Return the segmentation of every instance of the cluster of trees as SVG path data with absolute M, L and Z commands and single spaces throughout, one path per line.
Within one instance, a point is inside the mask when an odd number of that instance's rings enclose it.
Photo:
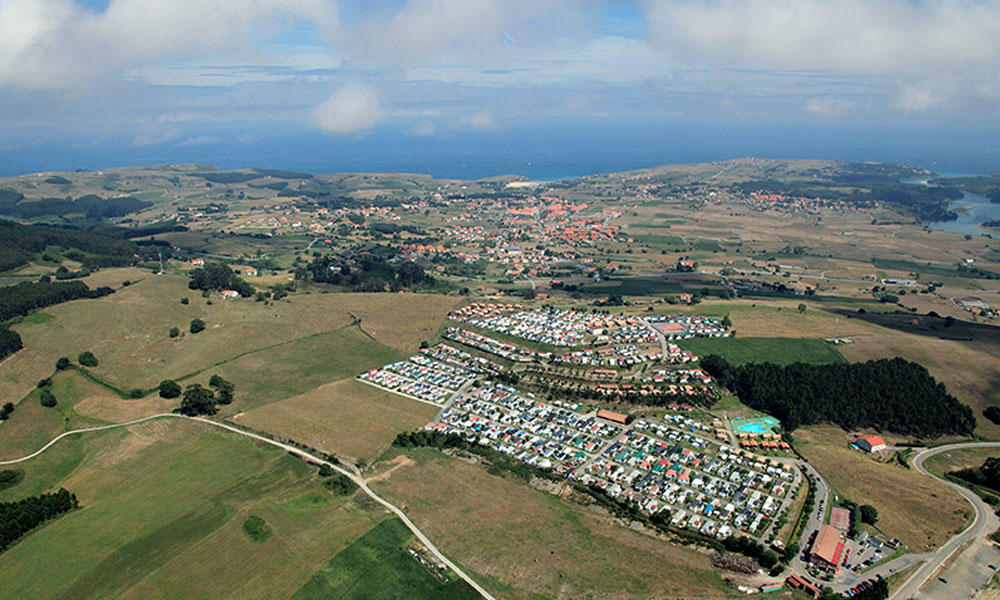
M 208 263 L 205 267 L 193 270 L 189 275 L 190 279 L 187 286 L 191 289 L 209 291 L 232 290 L 239 292 L 242 297 L 249 297 L 253 295 L 254 289 L 233 271 L 230 267 L 223 263 L 214 262 Z
M 975 426 L 975 418 L 971 409 L 958 401 L 920 365 L 900 358 L 868 361 L 864 363 L 815 365 L 800 363 L 783 366 L 767 363 L 752 363 L 733 367 L 721 356 L 711 355 L 701 359 L 701 366 L 721 384 L 729 388 L 749 407 L 772 414 L 781 421 L 786 430 L 791 431 L 800 426 L 828 422 L 837 424 L 846 429 L 869 427 L 901 434 L 923 437 L 935 437 L 948 434 L 971 435 Z
M 0 360 L 20 350 L 23 346 L 22 340 L 18 333 L 0 325 Z
M 212 415 L 216 413 L 219 405 L 228 405 L 233 401 L 235 388 L 233 384 L 225 380 L 217 374 L 212 376 L 209 382 L 209 389 L 197 384 L 190 384 L 185 388 L 181 404 L 177 411 L 187 416 Z M 171 381 L 165 381 L 160 383 L 160 396 L 165 397 L 177 397 L 173 395 L 164 395 L 165 385 L 168 394 L 173 393 L 177 384 Z
M 323 484 L 326 488 L 332 491 L 336 496 L 347 496 L 353 494 L 359 487 L 348 477 L 342 474 L 336 474 L 328 478 L 324 479 Z
M 395 291 L 433 284 L 435 280 L 419 265 L 411 261 L 389 262 L 389 254 L 378 253 L 363 257 L 353 267 L 340 259 L 326 255 L 317 257 L 307 266 L 299 267 L 296 271 L 296 279 L 309 279 L 314 282 L 348 286 L 354 291 L 369 292 Z
M 58 198 L 26 199 L 19 193 L 8 193 L 0 196 L 0 214 L 28 219 L 46 216 L 59 216 L 64 218 L 68 215 L 80 215 L 89 219 L 99 219 L 120 217 L 147 207 L 152 204 L 128 196 L 111 198 L 104 198 L 91 194 L 74 199 L 70 197 Z
M 54 227 L 24 225 L 7 220 L 0 219 L 0 237 L 4 242 L 0 247 L 0 272 L 22 266 L 35 259 L 36 254 L 41 253 L 51 246 L 75 250 L 74 259 L 78 259 L 87 266 L 100 266 L 104 259 L 125 264 L 133 264 L 137 253 L 141 255 L 144 250 L 139 246 L 125 240 L 93 232 Z
M 976 485 L 987 487 L 1000 492 L 1000 458 L 992 457 L 988 457 L 980 467 L 975 467 L 954 471 L 950 474 L 963 480 Z
M 42 494 L 38 496 L 30 497 L 14 502 L 8 502 L 0 503 L 0 552 L 4 551 L 23 536 L 36 527 L 61 514 L 78 507 L 77 497 L 63 488 L 57 492 Z
M 0 287 L 0 321 L 5 321 L 15 317 L 27 315 L 30 311 L 48 306 L 81 298 L 98 298 L 114 292 L 110 287 L 102 287 L 92 290 L 83 282 L 75 281 L 73 282 L 23 282 L 16 285 Z

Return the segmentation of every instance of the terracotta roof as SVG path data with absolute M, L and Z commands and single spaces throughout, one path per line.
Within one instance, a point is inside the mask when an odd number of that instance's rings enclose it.
M 844 538 L 842 533 L 835 528 L 829 525 L 823 525 L 814 543 L 812 551 L 812 555 L 826 562 L 834 565 L 838 565 L 842 557 L 844 548 Z

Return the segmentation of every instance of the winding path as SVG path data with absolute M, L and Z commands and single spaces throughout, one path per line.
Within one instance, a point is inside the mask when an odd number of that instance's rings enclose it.
M 263 436 L 221 423 L 200 417 L 188 417 L 171 413 L 162 413 L 127 422 L 79 429 L 65 432 L 54 438 L 34 453 L 17 459 L 0 461 L 0 465 L 9 465 L 24 462 L 40 455 L 62 439 L 72 435 L 131 426 L 162 418 L 174 418 L 203 423 L 241 435 L 278 448 L 313 462 L 327 465 L 339 473 L 349 478 L 361 488 L 367 495 L 398 517 L 438 560 L 449 568 L 487 600 L 496 600 L 493 596 L 445 556 L 418 527 L 414 524 L 402 510 L 379 496 L 370 489 L 361 474 L 347 469 L 340 465 L 335 464 L 293 446 L 272 440 Z
M 891 596 L 891 600 L 900 600 L 914 597 L 935 574 L 942 565 L 969 542 L 983 539 L 997 528 L 998 520 L 988 505 L 976 494 L 967 488 L 937 476 L 927 470 L 923 465 L 924 461 L 934 455 L 954 450 L 981 448 L 1000 448 L 1000 442 L 969 442 L 944 445 L 920 451 L 912 459 L 912 464 L 921 474 L 931 477 L 955 490 L 965 498 L 974 507 L 975 517 L 971 524 L 930 555 L 929 559 Z

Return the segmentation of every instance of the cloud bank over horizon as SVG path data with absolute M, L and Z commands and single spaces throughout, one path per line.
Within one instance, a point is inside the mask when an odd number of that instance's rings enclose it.
M 1000 3 L 989 0 L 646 0 L 638 2 L 490 0 L 401 0 L 367 3 L 332 0 L 0 0 L 0 146 L 40 139 L 130 140 L 133 145 L 206 146 L 277 128 L 352 136 L 390 126 L 402 136 L 432 138 L 479 133 L 500 135 L 521 124 L 545 120 L 671 123 L 866 123 L 1000 125 Z

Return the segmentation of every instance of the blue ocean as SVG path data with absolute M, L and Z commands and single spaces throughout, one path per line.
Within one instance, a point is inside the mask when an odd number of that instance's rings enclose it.
M 202 145 L 165 144 L 135 147 L 129 140 L 94 142 L 48 142 L 32 145 L 18 145 L 0 149 L 0 175 L 8 176 L 42 171 L 88 169 L 174 163 L 207 163 L 224 169 L 262 167 L 320 173 L 347 172 L 414 172 L 449 178 L 473 179 L 512 173 L 539 180 L 554 180 L 675 163 L 703 162 L 744 157 L 803 158 L 904 163 L 942 173 L 989 174 L 1000 172 L 1000 135 L 989 129 L 958 127 L 868 126 L 864 127 L 672 124 L 650 125 L 597 122 L 536 122 L 493 132 L 459 132 L 433 137 L 416 137 L 388 125 L 359 136 L 337 137 L 301 130 L 256 132 L 251 141 L 236 142 L 240 131 L 199 131 L 193 135 L 210 135 L 225 141 Z

